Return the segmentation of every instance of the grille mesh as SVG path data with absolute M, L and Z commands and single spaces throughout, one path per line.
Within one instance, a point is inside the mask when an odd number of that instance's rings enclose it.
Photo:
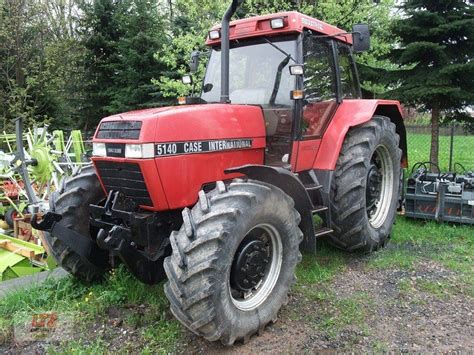
M 148 191 L 139 165 L 134 163 L 120 163 L 105 161 L 96 161 L 96 166 L 98 173 L 107 192 L 110 192 L 111 190 L 123 192 L 126 196 L 134 200 L 136 204 L 153 207 L 153 204 Z
M 101 123 L 96 138 L 101 139 L 139 139 L 142 123 L 141 121 L 110 121 Z

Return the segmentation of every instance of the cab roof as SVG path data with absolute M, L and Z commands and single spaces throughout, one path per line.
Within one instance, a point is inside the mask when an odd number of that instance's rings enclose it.
M 305 15 L 295 11 L 292 12 L 283 12 L 267 15 L 259 16 L 236 20 L 230 23 L 230 41 L 234 40 L 248 38 L 263 36 L 272 36 L 295 33 L 301 33 L 306 29 L 314 31 L 320 34 L 333 36 L 347 31 L 343 30 L 319 20 Z M 279 29 L 272 29 L 271 24 L 271 19 L 284 18 L 284 27 Z M 352 45 L 352 37 L 348 34 L 336 36 L 336 38 L 341 41 Z M 213 46 L 220 43 L 220 39 L 216 40 L 210 40 L 208 36 L 206 41 L 206 45 Z M 222 25 L 216 25 L 211 30 L 219 30 Z

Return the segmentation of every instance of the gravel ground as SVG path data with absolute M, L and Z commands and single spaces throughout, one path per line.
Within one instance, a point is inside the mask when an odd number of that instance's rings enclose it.
M 377 269 L 368 262 L 374 256 L 362 257 L 348 256 L 345 260 L 343 270 L 338 271 L 331 281 L 312 285 L 298 282 L 291 293 L 289 302 L 281 311 L 277 322 L 268 326 L 263 334 L 252 337 L 247 344 L 236 343 L 233 347 L 225 347 L 218 343 L 210 343 L 182 328 L 183 335 L 175 348 L 176 352 L 190 354 L 218 354 L 330 352 L 472 352 L 474 348 L 474 299 L 459 274 L 444 267 L 437 262 L 421 256 L 412 267 L 398 268 L 394 266 Z M 102 352 L 104 348 L 111 353 L 119 352 L 138 353 L 150 344 L 140 335 L 143 329 L 141 325 L 131 326 L 127 320 L 131 315 L 144 316 L 154 311 L 144 304 L 109 308 L 105 314 L 91 324 L 87 322 L 87 329 L 78 328 L 70 341 L 86 333 L 90 336 L 81 340 L 80 349 L 87 345 L 88 353 Z M 60 344 L 46 344 L 38 342 L 26 344 L 0 344 L 0 353 L 29 353 L 42 354 L 54 349 L 62 353 L 72 351 Z M 105 346 L 95 349 L 93 344 L 99 337 Z M 156 337 L 164 336 L 152 325 L 148 326 L 157 332 Z M 172 321 L 172 315 L 166 311 L 167 323 Z M 409 244 L 402 247 L 413 249 Z
M 365 270 L 362 260 L 353 260 L 348 265 L 346 270 L 335 278 L 326 291 L 332 295 L 330 299 L 317 302 L 309 300 L 301 293 L 293 293 L 289 303 L 281 312 L 279 321 L 268 327 L 263 335 L 254 337 L 246 344 L 238 344 L 230 349 L 215 343 L 208 343 L 188 332 L 182 352 L 203 354 L 214 353 L 240 354 L 245 353 L 305 352 L 348 351 L 364 352 L 371 351 L 386 351 L 409 352 L 428 351 L 445 352 L 474 350 L 474 304 L 473 299 L 461 293 L 439 295 L 423 291 L 416 287 L 418 281 L 422 281 L 455 283 L 456 279 L 454 273 L 431 261 L 423 261 L 418 263 L 413 270 Z M 355 324 L 345 324 L 341 327 L 328 330 L 324 314 L 332 315 L 345 311 L 334 306 L 339 301 L 350 300 L 354 298 L 359 301 L 356 310 Z

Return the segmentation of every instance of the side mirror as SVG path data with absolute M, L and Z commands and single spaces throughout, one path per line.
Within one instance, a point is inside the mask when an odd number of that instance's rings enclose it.
M 208 83 L 204 85 L 202 89 L 203 92 L 206 93 L 210 92 L 213 88 L 213 84 L 212 83 Z
M 357 24 L 353 26 L 352 34 L 353 48 L 354 52 L 360 53 L 366 51 L 370 49 L 370 33 L 369 26 L 365 24 Z
M 197 72 L 199 66 L 200 52 L 198 51 L 194 51 L 191 53 L 191 57 L 189 65 L 190 65 L 190 69 L 191 73 L 193 73 Z

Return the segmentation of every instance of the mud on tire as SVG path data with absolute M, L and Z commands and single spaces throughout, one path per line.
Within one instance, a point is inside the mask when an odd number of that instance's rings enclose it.
M 337 163 L 331 188 L 331 198 L 330 198 L 333 234 L 328 236 L 330 243 L 343 250 L 352 251 L 358 250 L 368 252 L 375 250 L 385 245 L 390 235 L 396 214 L 399 192 L 399 184 L 401 151 L 399 147 L 399 137 L 396 131 L 395 124 L 391 122 L 389 118 L 381 116 L 374 116 L 371 121 L 351 129 L 348 133 L 345 140 Z M 370 170 L 374 165 L 374 158 L 380 154 L 386 161 L 385 165 L 391 172 L 391 180 L 381 194 L 380 211 L 375 210 L 368 208 L 368 179 Z
M 99 203 L 105 196 L 93 166 L 89 166 L 83 168 L 71 176 L 63 180 L 59 190 L 52 194 L 50 201 L 50 210 L 62 215 L 62 219 L 59 223 L 71 229 L 84 235 L 90 236 L 89 210 L 89 205 Z M 52 254 L 58 264 L 71 274 L 78 278 L 88 282 L 101 280 L 106 272 L 82 258 L 58 239 L 52 236 L 50 233 L 44 232 L 47 251 Z
M 183 212 L 183 224 L 180 230 L 172 233 L 170 239 L 173 251 L 171 256 L 165 260 L 165 270 L 169 280 L 165 286 L 165 293 L 170 302 L 172 312 L 187 328 L 210 341 L 220 340 L 224 345 L 231 345 L 237 340 L 248 340 L 250 336 L 263 330 L 268 323 L 276 320 L 278 311 L 288 300 L 288 290 L 295 280 L 294 272 L 296 265 L 301 259 L 299 245 L 304 235 L 298 227 L 300 216 L 294 208 L 294 201 L 281 190 L 271 185 L 251 180 L 235 180 L 228 186 L 218 181 L 216 189 L 206 194 L 201 190 L 198 203 L 190 210 L 186 208 Z M 260 291 L 257 289 L 252 297 L 262 297 L 254 305 L 242 303 L 231 286 L 231 271 L 235 263 L 234 256 L 249 235 L 257 228 L 268 225 L 281 236 L 281 264 L 277 274 L 268 273 L 260 284 Z M 272 278 L 276 281 L 273 287 L 265 289 L 265 285 L 269 285 Z

